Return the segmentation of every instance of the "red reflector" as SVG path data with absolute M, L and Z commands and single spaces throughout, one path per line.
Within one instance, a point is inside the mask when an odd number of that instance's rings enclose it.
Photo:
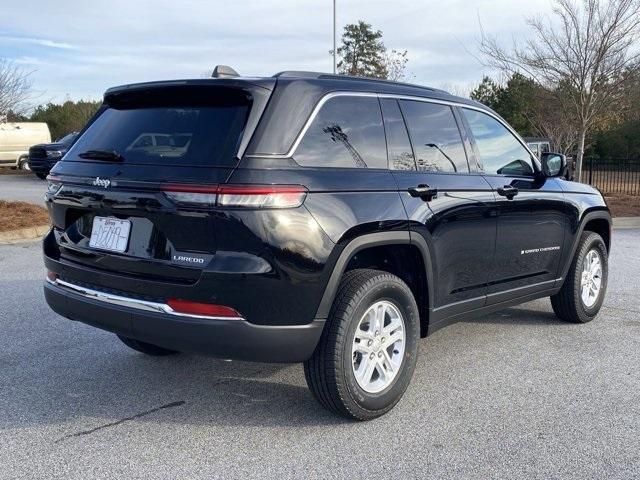
M 167 303 L 175 312 L 195 315 L 199 315 L 215 317 L 225 317 L 242 318 L 241 314 L 232 308 L 227 306 L 195 302 L 178 299 L 168 299 Z
M 47 279 L 53 282 L 55 282 L 57 279 L 57 274 L 51 271 L 47 271 Z

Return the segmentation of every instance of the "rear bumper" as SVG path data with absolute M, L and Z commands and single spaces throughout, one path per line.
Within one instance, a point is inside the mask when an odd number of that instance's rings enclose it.
M 179 315 L 153 310 L 153 305 L 147 305 L 145 309 L 130 307 L 124 302 L 116 303 L 109 301 L 107 297 L 90 296 L 47 281 L 44 287 L 46 301 L 55 312 L 72 320 L 79 321 L 98 328 L 173 350 L 232 359 L 265 362 L 302 362 L 311 356 L 319 340 L 325 320 L 316 320 L 306 325 L 269 326 L 252 324 L 243 319 L 207 318 Z

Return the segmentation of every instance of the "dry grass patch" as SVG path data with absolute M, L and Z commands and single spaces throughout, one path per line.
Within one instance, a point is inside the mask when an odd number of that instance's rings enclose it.
M 49 224 L 49 216 L 46 209 L 42 207 L 24 202 L 12 202 L 0 200 L 0 232 L 8 231 L 27 227 L 31 227 Z
M 0 167 L 0 175 L 15 175 L 24 176 L 33 175 L 31 171 L 16 169 L 9 167 L 5 166 L 1 166 L 3 167 Z
M 635 196 L 625 195 L 623 196 L 607 196 L 605 198 L 610 209 L 613 217 L 631 217 L 640 216 L 640 196 Z

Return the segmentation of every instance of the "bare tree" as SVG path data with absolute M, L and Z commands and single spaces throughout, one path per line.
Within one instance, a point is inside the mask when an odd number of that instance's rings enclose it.
M 486 61 L 486 65 L 508 72 L 521 72 L 534 79 L 547 89 L 557 93 L 558 104 L 564 110 L 558 115 L 567 114 L 577 130 L 576 178 L 580 180 L 586 139 L 590 130 L 619 103 L 624 95 L 625 72 L 640 58 L 640 53 L 634 44 L 640 36 L 640 0 L 581 0 L 578 4 L 571 0 L 554 0 L 553 18 L 545 17 L 528 18 L 527 22 L 532 34 L 525 42 L 514 41 L 509 48 L 502 47 L 495 38 L 489 37 L 482 32 L 479 48 Z
M 550 139 L 552 144 L 556 151 L 567 155 L 571 155 L 575 152 L 578 142 L 578 137 L 577 130 L 571 118 L 552 106 L 556 103 L 551 103 L 549 108 L 541 109 L 526 115 L 532 126 L 539 136 Z
M 386 79 L 394 81 L 399 81 L 406 80 L 407 78 L 406 66 L 408 61 L 407 50 L 401 51 L 393 49 L 390 51 L 386 51 L 383 57 L 383 62 L 386 68 L 387 74 Z
M 531 92 L 532 97 L 527 103 L 527 107 L 521 112 L 537 135 L 550 139 L 554 149 L 559 152 L 569 155 L 573 155 L 577 147 L 578 141 L 578 130 L 571 112 L 565 109 L 560 100 L 561 96 L 555 91 L 551 91 L 536 84 Z
M 6 59 L 0 58 L 0 117 L 6 117 L 10 111 L 14 114 L 23 113 L 27 108 L 26 102 L 30 98 L 31 88 L 30 72 L 23 69 Z

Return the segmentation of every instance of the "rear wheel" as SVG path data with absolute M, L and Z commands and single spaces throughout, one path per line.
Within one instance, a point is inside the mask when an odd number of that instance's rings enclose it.
M 179 352 L 171 350 L 138 340 L 123 336 L 117 335 L 120 340 L 126 345 L 134 350 L 148 355 L 155 356 L 164 356 L 174 354 Z
M 44 180 L 46 179 L 47 175 L 48 174 L 42 173 L 36 173 L 36 176 L 41 179 Z
M 389 411 L 399 401 L 409 384 L 415 367 L 420 330 L 418 309 L 411 290 L 400 278 L 387 272 L 372 270 L 354 270 L 346 273 L 340 285 L 320 341 L 313 355 L 304 365 L 305 376 L 310 390 L 322 406 L 333 412 L 352 419 L 366 420 L 375 418 Z
M 606 291 L 608 276 L 608 259 L 607 250 L 603 240 L 597 233 L 586 231 L 582 235 L 574 258 L 561 290 L 555 295 L 551 296 L 552 307 L 559 319 L 576 323 L 585 323 L 593 320 L 598 313 L 602 305 Z

